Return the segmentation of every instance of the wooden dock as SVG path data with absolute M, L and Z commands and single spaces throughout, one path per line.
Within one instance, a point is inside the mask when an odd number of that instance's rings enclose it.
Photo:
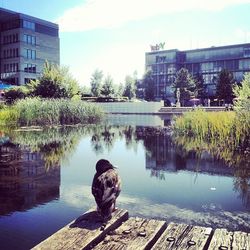
M 231 232 L 225 229 L 218 229 L 214 230 L 208 227 L 203 227 L 172 223 L 168 224 L 164 221 L 158 220 L 133 217 L 129 218 L 127 210 L 119 209 L 113 213 L 112 219 L 111 219 L 104 228 L 100 219 L 95 210 L 91 210 L 81 216 L 33 248 L 33 250 L 45 250 L 70 249 L 119 250 L 141 250 L 146 249 L 161 250 L 165 249 L 178 250 L 241 250 L 250 250 L 250 233 L 242 232 Z

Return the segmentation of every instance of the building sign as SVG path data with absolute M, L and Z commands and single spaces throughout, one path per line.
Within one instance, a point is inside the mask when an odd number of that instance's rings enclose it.
M 150 45 L 151 51 L 158 51 L 162 49 L 163 50 L 165 45 L 165 41 L 164 43 L 160 43 L 155 45 Z

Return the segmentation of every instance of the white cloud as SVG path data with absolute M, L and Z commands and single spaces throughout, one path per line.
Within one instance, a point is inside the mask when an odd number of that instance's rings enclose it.
M 60 30 L 63 32 L 76 32 L 104 28 L 111 28 L 118 27 L 130 21 L 141 20 L 150 17 L 162 14 L 166 14 L 176 12 L 195 10 L 200 10 L 217 11 L 232 5 L 245 3 L 249 3 L 250 0 L 212 0 L 208 1 L 202 0 L 192 0 L 186 1 L 176 0 L 174 1 L 168 0 L 95 0 L 87 0 L 82 4 L 68 10 L 56 21 L 60 26 Z
M 239 224 L 246 228 L 250 228 L 249 219 L 249 214 L 246 212 L 238 212 L 236 213 L 223 210 L 220 204 L 202 204 L 202 211 L 197 211 L 186 208 L 181 208 L 173 204 L 165 203 L 158 204 L 151 200 L 146 198 L 142 198 L 134 195 L 130 195 L 122 192 L 117 201 L 117 206 L 128 210 L 131 216 L 135 216 L 153 218 L 159 218 L 163 220 L 177 222 L 207 226 L 226 227 L 234 230 L 238 229 Z M 86 185 L 84 186 L 75 185 L 65 188 L 61 188 L 60 199 L 67 204 L 72 207 L 85 210 L 95 207 L 94 199 L 91 193 L 91 187 Z

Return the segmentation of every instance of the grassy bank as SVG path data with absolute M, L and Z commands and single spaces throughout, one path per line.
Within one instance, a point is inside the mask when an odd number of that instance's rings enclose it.
M 176 118 L 173 127 L 174 135 L 174 139 L 177 145 L 179 146 L 187 152 L 194 150 L 201 154 L 205 151 L 208 151 L 218 158 L 222 159 L 229 164 L 237 166 L 244 164 L 243 165 L 249 166 L 249 160 L 250 150 L 249 146 L 250 138 L 250 112 L 242 110 L 234 112 L 206 112 L 202 110 L 195 111 L 186 113 L 182 116 Z
M 0 110 L 0 125 L 6 125 L 29 126 L 43 126 L 60 125 L 79 124 L 83 124 L 96 122 L 100 120 L 103 116 L 103 112 L 100 108 L 93 104 L 87 103 L 80 100 L 58 99 L 49 99 L 31 98 L 27 98 L 22 100 L 17 101 L 14 105 L 1 107 Z

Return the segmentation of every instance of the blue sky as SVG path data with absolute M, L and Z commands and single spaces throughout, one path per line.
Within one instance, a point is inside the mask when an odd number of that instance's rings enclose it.
M 150 46 L 165 41 L 165 49 L 192 49 L 250 42 L 250 0 L 177 0 L 173 1 L 167 0 L 44 0 L 40 1 L 28 0 L 0 0 L 1 7 L 23 13 L 54 22 L 59 23 L 60 29 L 60 48 L 61 64 L 69 66 L 71 72 L 81 85 L 89 85 L 91 75 L 96 68 L 103 70 L 105 75 L 110 74 L 116 84 L 123 82 L 127 74 L 132 75 L 136 69 L 139 78 L 144 74 L 145 52 L 150 51 Z

